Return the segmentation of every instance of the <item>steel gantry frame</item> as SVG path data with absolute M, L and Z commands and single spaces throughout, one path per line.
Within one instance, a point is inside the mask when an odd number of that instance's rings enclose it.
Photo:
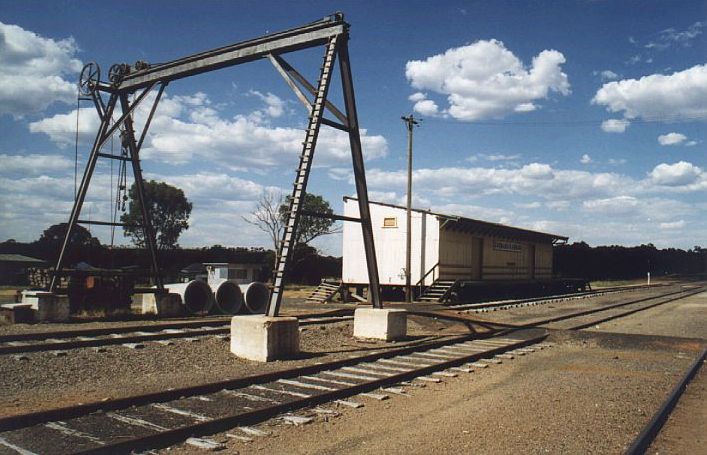
M 109 71 L 109 82 L 101 82 L 98 66 L 92 63 L 85 66 L 78 89 L 86 96 L 91 96 L 101 121 L 72 210 L 68 227 L 49 290 L 54 291 L 65 260 L 65 255 L 73 229 L 80 223 L 122 226 L 122 223 L 80 220 L 79 217 L 98 157 L 123 160 L 131 163 L 141 210 L 143 236 L 150 255 L 152 271 L 158 292 L 165 292 L 158 264 L 154 230 L 150 223 L 149 208 L 144 205 L 144 184 L 141 171 L 139 154 L 157 106 L 166 87 L 170 82 L 203 73 L 267 58 L 309 111 L 309 119 L 290 202 L 290 208 L 278 252 L 273 278 L 273 286 L 266 312 L 270 316 L 277 316 L 281 305 L 286 273 L 295 245 L 300 216 L 307 215 L 361 223 L 369 281 L 369 300 L 375 308 L 382 308 L 376 259 L 360 135 L 348 49 L 349 26 L 340 12 L 318 21 L 296 28 L 200 53 L 159 65 L 153 65 L 140 61 L 132 65 L 115 63 Z M 349 135 L 355 185 L 359 206 L 359 218 L 306 212 L 301 209 L 320 128 L 322 124 L 344 131 Z M 317 85 L 312 84 L 283 59 L 283 54 L 319 46 L 326 47 Z M 326 99 L 337 57 L 342 86 L 344 113 Z M 137 108 L 156 87 L 157 93 L 137 141 L 133 115 Z M 118 129 L 121 133 L 122 155 L 102 154 L 100 149 Z M 116 120 L 113 115 L 119 102 L 122 113 Z M 331 120 L 324 116 L 326 110 L 337 119 Z

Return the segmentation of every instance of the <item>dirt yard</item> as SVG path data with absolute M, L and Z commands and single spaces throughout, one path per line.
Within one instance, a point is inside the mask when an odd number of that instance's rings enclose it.
M 620 453 L 630 444 L 707 341 L 707 292 L 595 327 L 591 332 L 552 332 L 553 347 L 453 378 L 444 378 L 441 384 L 405 385 L 405 396 L 392 394 L 384 401 L 353 397 L 366 406 L 357 410 L 326 404 L 327 411 L 304 410 L 296 413 L 316 417 L 312 424 L 294 428 L 275 418 L 257 426 L 270 434 L 263 437 L 248 436 L 252 441 L 246 443 L 244 433 L 236 428 L 212 437 L 225 445 L 226 453 L 369 453 L 373 454 L 474 453 Z M 302 355 L 300 359 L 263 364 L 240 360 L 230 354 L 227 340 L 205 337 L 196 342 L 177 341 L 170 347 L 148 342 L 140 351 L 117 345 L 100 354 L 89 348 L 69 351 L 63 358 L 48 352 L 29 354 L 28 360 L 18 360 L 12 355 L 0 355 L 0 415 L 7 415 L 227 379 L 374 352 L 422 340 L 440 338 L 468 332 L 473 325 L 439 318 L 410 316 L 410 341 L 392 344 L 353 340 L 351 322 L 302 326 L 301 341 Z M 654 445 L 650 453 L 705 453 L 702 441 L 707 418 L 704 408 L 706 379 L 704 370 L 695 380 Z M 554 304 L 484 313 L 483 320 L 532 320 L 608 304 L 610 297 L 569 302 L 562 307 Z M 166 453 L 202 453 L 200 449 L 184 444 L 162 451 Z M 452 315 L 478 320 L 478 315 L 437 308 Z M 626 294 L 620 298 L 639 298 L 639 294 Z M 37 330 L 39 326 L 27 326 L 25 330 Z
M 389 400 L 377 401 L 358 396 L 353 399 L 366 405 L 361 409 L 346 409 L 330 405 L 325 407 L 339 416 L 318 416 L 313 424 L 295 428 L 274 419 L 258 427 L 271 433 L 248 443 L 234 440 L 225 433 L 214 436 L 215 440 L 227 444 L 227 453 L 320 454 L 425 454 L 434 453 L 535 454 L 558 453 L 620 453 L 629 445 L 694 356 L 699 343 L 684 343 L 644 337 L 638 341 L 635 337 L 593 335 L 556 337 L 555 346 L 490 367 L 424 387 L 406 387 L 406 396 L 391 395 Z M 192 446 L 183 445 L 168 453 L 197 453 Z M 318 415 L 310 410 L 295 413 L 299 415 Z M 236 428 L 229 434 L 242 434 Z
M 144 343 L 144 349 L 132 349 L 119 345 L 108 346 L 106 352 L 97 352 L 90 348 L 68 350 L 66 356 L 58 357 L 48 351 L 27 354 L 27 360 L 18 360 L 15 355 L 0 355 L 0 416 L 9 415 L 125 396 L 230 379 L 367 354 L 387 348 L 391 348 L 468 333 L 466 326 L 412 316 L 409 325 L 409 340 L 393 343 L 357 340 L 353 338 L 353 324 L 349 322 L 304 326 L 300 328 L 301 356 L 297 359 L 262 364 L 237 358 L 230 352 L 228 340 L 211 337 L 198 338 L 196 342 L 174 339 L 174 345 L 165 346 L 152 342 Z

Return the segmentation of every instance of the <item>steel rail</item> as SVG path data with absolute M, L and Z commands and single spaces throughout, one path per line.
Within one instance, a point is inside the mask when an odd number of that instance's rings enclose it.
M 102 338 L 59 341 L 45 341 L 54 337 L 42 337 L 44 342 L 17 345 L 13 344 L 0 346 L 0 354 L 14 354 L 45 351 L 53 351 L 133 343 L 213 335 L 222 335 L 230 333 L 230 323 L 219 327 L 213 327 L 201 329 L 198 328 L 182 332 L 175 332 L 159 333 L 159 330 L 169 330 L 169 328 L 161 327 L 153 333 L 128 336 L 117 336 L 113 338 Z M 331 316 L 300 320 L 300 325 L 328 324 L 352 320 L 353 316 Z M 143 327 L 137 330 L 116 332 L 111 331 L 103 335 L 116 335 L 120 333 L 143 332 L 152 331 Z M 87 335 L 75 335 L 67 338 L 72 338 Z M 19 341 L 9 341 L 8 343 L 16 343 Z M 101 329 L 102 332 L 110 329 Z M 204 322 L 200 326 L 205 326 Z
M 435 372 L 515 349 L 538 343 L 546 339 L 547 333 L 523 340 L 511 346 L 503 346 L 489 349 L 483 352 L 469 354 L 405 372 L 396 373 L 363 383 L 317 394 L 259 410 L 245 412 L 152 435 L 131 441 L 120 442 L 79 452 L 76 454 L 102 454 L 125 453 L 137 450 L 163 447 L 180 442 L 190 436 L 211 434 L 229 429 L 236 425 L 261 421 L 289 411 L 313 406 L 346 398 L 383 387 L 409 380 Z
M 546 324 L 553 323 L 597 313 L 635 304 L 666 297 L 672 297 L 667 300 L 644 306 L 640 308 L 631 310 L 590 322 L 570 327 L 570 330 L 586 328 L 592 325 L 623 317 L 661 305 L 685 298 L 699 293 L 704 291 L 704 287 L 700 287 L 696 289 L 683 290 L 646 298 L 639 299 L 631 302 L 627 302 L 616 304 L 594 310 L 589 310 L 548 319 L 544 321 L 529 323 L 521 327 L 534 327 L 541 326 L 546 327 Z
M 545 319 L 539 320 L 517 325 L 517 327 L 534 327 L 542 325 L 591 314 L 625 306 L 643 302 L 660 298 L 673 296 L 677 294 L 684 294 L 693 290 L 692 288 L 688 290 L 679 290 L 653 296 L 644 297 L 626 302 L 622 302 L 601 307 L 577 312 Z M 485 321 L 489 323 L 493 321 Z
M 83 336 L 96 336 L 143 331 L 157 331 L 167 329 L 195 328 L 211 324 L 217 324 L 230 319 L 232 315 L 222 315 L 196 320 L 168 322 L 160 322 L 149 325 L 137 324 L 113 327 L 86 329 L 75 329 L 55 331 L 38 332 L 4 335 L 0 335 L 0 343 L 31 340 L 40 340 L 52 338 L 67 338 Z M 477 305 L 486 306 L 506 305 L 510 306 L 546 300 L 550 302 L 557 300 L 562 300 L 574 297 L 579 297 L 590 295 L 594 292 L 605 292 L 603 289 L 584 293 L 562 294 L 533 298 L 474 304 L 467 304 L 444 306 L 439 310 L 464 310 L 470 307 L 477 308 Z M 352 315 L 353 309 L 346 308 L 318 313 L 286 314 L 290 316 L 301 318 L 330 317 Z M 638 286 L 607 288 L 612 290 L 633 290 L 647 288 L 644 284 Z M 652 288 L 666 285 L 653 285 Z
M 415 342 L 408 345 L 376 353 L 336 360 L 330 362 L 299 367 L 234 379 L 219 381 L 187 387 L 172 389 L 105 401 L 86 403 L 5 417 L 0 417 L 0 431 L 7 431 L 47 422 L 77 417 L 100 411 L 107 411 L 154 403 L 170 401 L 185 397 L 213 393 L 224 389 L 241 388 L 254 384 L 259 384 L 305 375 L 315 374 L 319 372 L 371 361 L 409 354 L 424 350 L 428 350 L 468 341 L 490 339 L 494 336 L 479 337 L 472 334 L 449 337 L 442 340 Z M 542 329 L 535 329 L 544 339 L 548 334 Z
M 173 328 L 173 329 L 199 327 L 206 325 L 230 320 L 234 315 L 224 315 L 195 320 L 188 320 L 168 322 L 160 322 L 149 325 L 137 324 L 113 327 L 109 327 L 38 332 L 4 335 L 0 336 L 0 342 L 5 342 L 29 340 L 38 340 L 50 338 L 107 335 L 115 333 L 124 333 L 140 331 L 154 331 Z M 287 313 L 286 316 L 294 316 L 300 318 L 312 318 L 321 317 L 326 318 L 340 316 L 347 316 L 353 314 L 353 309 L 337 309 L 324 312 L 304 313 Z
M 651 286 L 643 285 L 619 286 L 579 292 L 571 293 L 550 295 L 520 299 L 496 301 L 467 304 L 465 303 L 444 305 L 445 308 L 456 310 L 472 310 L 503 307 L 512 307 L 529 303 L 545 301 L 552 302 L 552 301 L 579 298 L 589 296 L 600 296 L 606 294 L 656 288 L 670 286 L 670 284 L 656 284 Z
M 225 325 L 221 327 L 214 327 L 201 330 L 192 330 L 180 333 L 164 333 L 144 334 L 120 337 L 89 340 L 48 341 L 39 343 L 0 346 L 0 354 L 14 354 L 45 351 L 53 351 L 134 343 L 212 335 L 221 335 L 230 333 L 230 327 Z M 44 340 L 58 338 L 70 338 L 109 335 L 116 335 L 122 333 L 160 331 L 167 329 L 186 329 L 221 322 L 222 318 L 205 321 L 194 321 L 146 326 L 135 325 L 116 328 L 107 328 L 14 335 L 0 337 L 0 342 L 9 343 L 31 340 Z M 664 297 L 688 291 L 681 290 L 674 293 L 663 294 L 608 306 L 597 309 L 588 310 L 525 324 L 503 324 L 503 326 L 516 328 L 533 327 L 608 310 L 619 307 Z M 310 315 L 298 315 L 299 318 L 309 318 L 314 319 L 309 321 L 301 321 L 301 325 L 309 325 L 342 322 L 342 317 L 332 316 L 335 312 L 351 314 L 349 310 L 339 311 L 329 313 Z M 427 317 L 435 317 L 449 319 L 441 312 L 428 313 L 424 311 L 412 311 L 411 314 Z M 611 317 L 585 324 L 586 327 L 614 318 Z M 491 321 L 483 321 L 489 325 L 496 325 Z M 466 322 L 474 322 L 473 320 L 462 319 Z
M 660 431 L 675 407 L 688 385 L 697 374 L 702 366 L 707 355 L 707 348 L 704 348 L 669 394 L 665 400 L 647 424 L 637 436 L 634 440 L 630 447 L 626 450 L 625 455 L 640 455 L 646 453 L 651 444 Z
M 578 312 L 551 318 L 524 323 L 503 323 L 486 320 L 481 320 L 470 317 L 465 317 L 444 312 L 444 310 L 434 311 L 416 310 L 409 310 L 409 314 L 414 315 L 437 318 L 464 323 L 471 323 L 498 329 L 494 334 L 502 334 L 511 331 L 525 328 L 540 327 L 556 330 L 577 330 L 610 320 L 626 316 L 661 305 L 688 297 L 696 294 L 702 292 L 704 288 L 684 290 L 629 301 L 590 310 L 585 310 Z M 660 298 L 673 296 L 676 294 L 681 294 L 676 297 L 622 313 L 597 320 L 591 322 L 565 328 L 557 328 L 547 327 L 545 324 L 571 319 L 643 302 Z
M 599 324 L 620 318 L 625 317 L 638 312 L 643 311 L 662 305 L 686 298 L 695 295 L 704 291 L 704 288 L 682 295 L 668 299 L 668 300 L 652 304 L 646 306 L 603 318 L 589 323 L 585 323 L 572 327 L 572 330 L 577 330 L 589 327 L 593 325 Z

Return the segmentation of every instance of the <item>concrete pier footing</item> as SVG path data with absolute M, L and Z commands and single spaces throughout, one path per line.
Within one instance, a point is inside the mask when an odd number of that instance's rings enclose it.
M 390 341 L 399 340 L 405 338 L 407 333 L 407 314 L 405 310 L 400 309 L 357 308 L 354 314 L 354 338 L 376 339 Z
M 177 317 L 184 314 L 184 307 L 181 302 L 181 298 L 179 294 L 173 293 L 160 294 L 148 293 L 143 294 L 135 294 L 134 299 L 141 299 L 142 314 L 154 314 L 163 317 Z
M 294 317 L 271 317 L 263 315 L 244 315 L 242 316 L 234 316 L 231 320 L 231 352 L 237 356 L 246 359 L 263 362 L 281 359 L 291 359 L 299 353 L 299 334 L 298 319 Z
M 65 322 L 69 320 L 70 316 L 70 309 L 67 295 L 59 295 L 43 291 L 32 291 L 26 290 L 22 292 L 22 303 L 30 305 L 35 314 L 35 320 L 38 322 Z

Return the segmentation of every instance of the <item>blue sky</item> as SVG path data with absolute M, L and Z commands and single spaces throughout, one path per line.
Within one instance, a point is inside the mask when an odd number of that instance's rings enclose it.
M 0 0 L 0 239 L 34 240 L 51 224 L 67 220 L 73 199 L 76 114 L 75 81 L 84 62 L 97 61 L 105 77 L 111 63 L 141 60 L 157 63 L 303 24 L 340 10 L 351 25 L 350 49 L 371 199 L 402 204 L 405 197 L 406 131 L 400 117 L 411 112 L 425 120 L 415 132 L 414 197 L 416 207 L 552 232 L 595 245 L 653 243 L 660 247 L 706 246 L 707 127 L 707 2 L 700 1 L 286 2 L 121 2 L 120 7 L 103 2 Z M 244 221 L 264 191 L 289 193 L 305 124 L 305 110 L 267 61 L 261 61 L 175 82 L 168 87 L 143 150 L 145 176 L 180 186 L 194 204 L 191 227 L 181 238 L 181 245 L 270 246 L 269 237 Z M 322 132 L 309 190 L 324 195 L 340 213 L 342 196 L 354 194 L 345 137 L 332 131 Z M 110 218 L 111 172 L 108 162 L 99 165 L 84 214 L 98 220 Z M 79 113 L 80 173 L 97 125 L 95 110 L 86 102 Z M 286 56 L 293 65 L 314 80 L 322 54 L 320 49 Z M 339 255 L 341 238 L 333 235 L 318 243 L 324 251 Z M 107 230 L 93 229 L 103 242 L 111 241 Z M 329 99 L 340 101 L 338 86 L 334 86 Z

